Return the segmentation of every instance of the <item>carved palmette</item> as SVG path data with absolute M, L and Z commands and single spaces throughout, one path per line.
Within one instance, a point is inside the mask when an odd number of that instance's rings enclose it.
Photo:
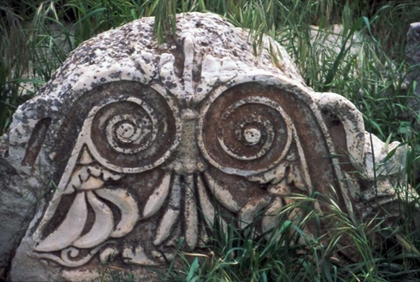
M 44 256 L 67 266 L 78 266 L 87 262 L 85 258 L 75 261 L 70 261 L 66 256 L 70 253 L 66 250 L 85 249 L 94 249 L 109 239 L 123 237 L 133 229 L 140 216 L 137 200 L 125 187 L 116 187 L 115 183 L 120 179 L 127 173 L 136 173 L 151 169 L 159 165 L 167 159 L 179 140 L 179 121 L 176 115 L 176 109 L 170 109 L 171 104 L 155 90 L 141 91 L 144 87 L 133 87 L 141 94 L 133 95 L 116 95 L 98 103 L 89 113 L 83 124 L 67 165 L 61 178 L 56 191 L 34 237 L 38 243 L 35 250 Z M 55 222 L 63 201 L 63 197 L 74 197 L 61 223 Z M 44 253 L 62 251 L 62 258 Z M 107 186 L 109 182 L 114 183 L 112 187 Z M 115 211 L 119 214 L 117 222 Z M 93 220 L 89 221 L 89 212 Z M 147 94 L 147 100 L 142 99 Z
M 101 34 L 80 45 L 57 71 L 36 97 L 19 107 L 10 130 L 9 159 L 24 172 L 55 183 L 36 216 L 15 257 L 12 273 L 21 280 L 91 280 L 92 269 L 98 269 L 110 260 L 119 269 L 132 270 L 141 276 L 149 271 L 144 265 L 160 265 L 173 257 L 178 249 L 196 253 L 215 239 L 213 231 L 227 232 L 231 226 L 240 229 L 250 226 L 256 235 L 270 239 L 270 231 L 282 226 L 282 220 L 299 222 L 304 219 L 297 236 L 328 233 L 329 220 L 310 221 L 307 213 L 327 211 L 332 206 L 350 214 L 354 218 L 364 218 L 384 205 L 391 206 L 401 196 L 386 178 L 390 175 L 398 177 L 402 162 L 394 156 L 390 165 L 382 165 L 388 158 L 387 153 L 395 149 L 395 156 L 401 156 L 405 153 L 394 143 L 388 147 L 380 141 L 365 134 L 362 114 L 346 99 L 334 93 L 317 93 L 307 87 L 287 53 L 275 40 L 265 36 L 260 37 L 261 48 L 256 48 L 247 31 L 234 27 L 220 17 L 212 14 L 187 13 L 176 16 L 176 29 L 165 44 L 159 44 L 153 32 L 154 18 L 144 18 Z M 21 265 L 27 259 L 41 267 L 42 277 Z M 29 187 L 40 188 L 35 178 L 26 180 Z M 376 168 L 379 162 L 384 170 L 377 173 Z
M 87 97 L 97 102 L 84 119 L 72 152 L 53 197 L 33 238 L 38 243 L 35 248 L 37 256 L 49 259 L 69 267 L 84 265 L 98 252 L 109 252 L 109 244 L 124 254 L 124 262 L 149 265 L 162 258 L 162 248 L 175 247 L 180 237 L 184 237 L 186 248 L 191 250 L 207 243 L 218 213 L 221 209 L 231 216 L 220 218 L 219 224 L 223 229 L 234 218 L 237 226 L 243 228 L 252 223 L 258 214 L 263 215 L 260 227 L 262 232 L 268 231 L 276 225 L 278 215 L 282 207 L 291 201 L 288 197 L 292 192 L 311 193 L 312 187 L 304 152 L 296 127 L 289 114 L 297 111 L 295 106 L 285 109 L 281 106 L 294 96 L 289 93 L 279 96 L 280 89 L 274 86 L 245 82 L 229 88 L 219 88 L 203 102 L 199 113 L 185 109 L 165 93 L 139 83 L 123 82 L 108 85 L 107 92 L 117 92 L 102 100 L 100 90 Z M 138 244 L 136 248 L 119 243 L 118 238 L 133 239 L 139 236 L 146 236 L 151 243 Z M 123 93 L 115 90 L 125 88 Z

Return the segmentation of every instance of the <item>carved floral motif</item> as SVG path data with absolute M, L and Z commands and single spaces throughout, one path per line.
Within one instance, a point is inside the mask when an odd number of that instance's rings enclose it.
M 207 245 L 216 221 L 224 230 L 229 223 L 243 229 L 261 216 L 257 226 L 262 234 L 278 225 L 278 215 L 284 206 L 294 202 L 293 193 L 309 195 L 316 191 L 328 197 L 337 197 L 337 202 L 349 213 L 363 217 L 373 210 L 370 202 L 382 196 L 386 199 L 376 206 L 391 204 L 398 199 L 398 193 L 388 184 L 385 193 L 371 197 L 374 187 L 369 176 L 375 165 L 371 148 L 381 151 L 382 160 L 388 151 L 380 141 L 375 139 L 371 147 L 365 134 L 362 115 L 351 103 L 341 96 L 331 93 L 315 93 L 306 86 L 284 49 L 269 37 L 264 37 L 261 53 L 255 55 L 253 45 L 246 31 L 233 27 L 218 16 L 207 14 L 191 13 L 177 16 L 177 37 L 160 47 L 152 34 L 154 18 L 145 18 L 102 34 L 86 42 L 74 51 L 37 98 L 21 107 L 17 112 L 10 135 L 17 140 L 10 150 L 12 155 L 21 150 L 31 151 L 30 138 L 19 132 L 48 117 L 52 121 L 44 129 L 47 134 L 44 147 L 34 159 L 52 170 L 51 174 L 58 184 L 47 206 L 34 221 L 36 228 L 30 239 L 32 257 L 54 262 L 66 268 L 84 267 L 114 257 L 124 264 L 155 265 L 172 256 L 181 237 L 185 238 L 183 249 L 192 250 Z M 26 109 L 42 107 L 46 103 L 49 111 L 37 111 L 40 116 L 25 118 Z M 290 220 L 297 220 L 304 214 L 297 208 L 290 216 Z M 321 211 L 326 208 L 316 201 L 312 208 Z M 398 175 L 400 171 L 391 169 L 388 175 Z M 310 225 L 303 229 L 310 235 Z M 403 156 L 401 149 L 395 156 Z
M 216 210 L 222 208 L 237 216 L 239 226 L 244 227 L 251 223 L 259 212 L 263 213 L 261 228 L 264 233 L 276 225 L 276 216 L 288 199 L 293 186 L 306 194 L 312 190 L 303 151 L 292 120 L 282 108 L 280 100 L 249 89 L 260 87 L 256 84 L 246 83 L 227 90 L 209 100 L 197 114 L 193 108 L 177 109 L 170 97 L 157 91 L 151 91 L 156 97 L 147 97 L 153 104 L 136 97 L 123 95 L 104 101 L 90 111 L 84 123 L 56 192 L 33 238 L 39 242 L 34 249 L 38 257 L 52 260 L 64 266 L 73 267 L 84 265 L 98 252 L 108 245 L 116 243 L 112 239 L 122 238 L 133 230 L 135 226 L 142 229 L 142 222 L 161 212 L 154 231 L 153 244 L 156 249 L 149 252 L 157 258 L 163 256 L 157 252 L 161 245 L 174 246 L 180 236 L 185 237 L 186 247 L 191 250 L 208 243 L 208 231 L 214 224 Z M 226 189 L 225 184 L 220 184 L 208 166 L 212 166 L 228 175 L 235 175 L 265 186 L 266 191 L 249 203 L 239 204 L 235 198 L 234 189 Z M 143 171 L 154 169 L 161 166 L 164 172 L 149 197 L 138 199 L 117 182 L 128 174 L 141 176 Z M 148 257 L 140 244 L 134 252 L 129 247 L 119 251 L 124 253 L 125 262 L 139 264 L 157 264 Z M 61 199 L 66 194 L 74 197 L 61 223 L 50 232 L 44 231 L 59 211 Z M 236 95 L 240 89 L 247 89 L 249 94 Z M 221 224 L 226 228 L 227 220 L 221 219 Z M 93 220 L 92 224 L 88 222 L 89 212 Z M 136 89 L 141 90 L 144 86 L 139 85 Z M 138 203 L 142 199 L 141 209 Z M 181 119 L 176 117 L 181 112 Z M 59 251 L 60 255 L 52 254 Z

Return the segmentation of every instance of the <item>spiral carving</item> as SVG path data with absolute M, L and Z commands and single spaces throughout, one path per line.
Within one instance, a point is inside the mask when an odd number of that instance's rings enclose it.
M 153 141 L 155 141 L 157 135 L 158 129 L 157 130 L 158 119 L 154 113 L 153 109 L 149 107 L 137 99 L 133 99 L 134 102 L 141 106 L 141 109 L 137 112 L 130 114 L 117 114 L 111 118 L 106 126 L 107 140 L 114 150 L 126 154 L 132 154 L 137 153 L 149 147 Z
M 202 117 L 200 121 L 200 130 L 199 143 L 204 155 L 213 165 L 230 174 L 250 175 L 262 172 L 271 168 L 280 162 L 287 152 L 292 140 L 291 120 L 278 102 L 262 93 L 249 91 L 248 86 L 245 84 L 232 87 L 219 95 L 202 110 Z
M 158 93 L 154 91 L 155 95 L 151 95 L 142 99 L 138 97 L 123 97 L 115 101 L 111 101 L 95 112 L 92 122 L 90 135 L 94 149 L 99 155 L 99 160 L 104 165 L 112 169 L 130 172 L 139 172 L 150 169 L 160 164 L 169 157 L 171 153 L 177 145 L 179 141 L 180 131 L 180 123 L 176 115 L 177 111 Z

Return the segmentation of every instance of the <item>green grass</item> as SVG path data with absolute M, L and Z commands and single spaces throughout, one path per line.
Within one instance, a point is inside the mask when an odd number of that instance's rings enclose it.
M 364 115 L 366 128 L 383 140 L 398 140 L 412 147 L 407 160 L 407 182 L 418 191 L 419 145 L 419 105 L 412 103 L 415 85 L 405 83 L 406 72 L 420 66 L 408 66 L 405 61 L 405 38 L 409 23 L 415 22 L 420 14 L 420 2 L 408 0 L 383 1 L 295 0 L 247 0 L 224 1 L 216 0 L 177 1 L 173 0 L 89 0 L 47 1 L 22 1 L 14 11 L 6 1 L 0 2 L 0 118 L 0 135 L 6 132 L 12 120 L 12 114 L 20 104 L 34 95 L 66 58 L 68 53 L 84 41 L 99 33 L 145 16 L 156 16 L 155 33 L 160 42 L 173 35 L 174 13 L 186 11 L 211 11 L 223 16 L 236 26 L 250 28 L 257 52 L 262 33 L 271 35 L 284 46 L 295 62 L 308 86 L 317 91 L 329 91 L 341 94 L 351 100 Z M 284 211 L 283 218 L 268 242 L 261 234 L 255 234 L 254 225 L 242 232 L 230 227 L 226 233 L 213 226 L 214 239 L 209 245 L 208 253 L 200 254 L 179 253 L 178 260 L 184 263 L 181 270 L 170 269 L 159 273 L 165 281 L 416 281 L 420 280 L 419 257 L 415 250 L 420 248 L 420 241 L 411 224 L 413 215 L 411 206 L 402 205 L 401 209 L 407 212 L 399 228 L 391 228 L 376 218 L 367 222 L 355 222 L 330 201 L 331 213 L 322 217 L 311 212 L 306 219 L 319 222 L 327 218 L 336 224 L 328 236 L 332 239 L 325 243 L 325 234 L 320 233 L 316 238 L 306 238 L 306 244 L 291 244 L 298 234 L 303 235 L 300 224 L 286 220 L 290 207 Z M 346 261 L 336 255 L 344 236 L 362 256 L 358 262 Z M 343 28 L 336 35 L 333 29 L 333 25 L 340 23 Z M 23 85 L 33 90 L 22 91 Z M 333 42 L 325 43 L 334 34 Z M 316 34 L 313 24 L 319 27 Z
M 304 197 L 297 195 L 300 209 L 307 204 L 309 208 L 315 198 L 329 205 L 331 212 L 320 215 L 313 209 L 309 209 L 299 221 L 292 221 L 288 219 L 290 214 L 297 205 L 293 204 L 287 206 L 279 216 L 278 226 L 266 234 L 259 234 L 256 230 L 256 226 L 252 225 L 240 231 L 229 224 L 227 231 L 221 232 L 219 226 L 213 226 L 213 240 L 209 243 L 207 253 L 192 253 L 178 252 L 178 263 L 183 267 L 175 269 L 170 267 L 167 271 L 158 270 L 157 272 L 162 281 L 299 281 L 418 281 L 420 273 L 416 266 L 420 263 L 419 253 L 410 248 L 414 246 L 399 235 L 405 247 L 394 240 L 396 235 L 401 234 L 401 230 L 389 227 L 384 221 L 376 217 L 365 222 L 355 222 L 334 203 L 329 199 L 324 199 L 321 194 L 314 197 Z M 318 229 L 318 236 L 312 237 L 307 236 L 303 230 L 304 224 L 320 225 L 322 221 L 335 222 L 329 231 Z M 350 254 L 357 254 L 354 261 L 350 259 Z

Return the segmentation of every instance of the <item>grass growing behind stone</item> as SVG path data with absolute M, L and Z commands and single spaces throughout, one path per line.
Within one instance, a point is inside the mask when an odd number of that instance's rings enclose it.
M 401 179 L 401 187 L 407 182 L 418 191 L 419 131 L 419 106 L 414 96 L 415 83 L 406 82 L 406 74 L 417 66 L 408 66 L 405 61 L 405 37 L 409 24 L 419 19 L 420 5 L 414 1 L 381 1 L 381 4 L 371 5 L 364 1 L 312 0 L 308 1 L 288 0 L 244 1 L 197 0 L 193 1 L 155 0 L 141 1 L 127 0 L 100 1 L 96 0 L 40 1 L 20 1 L 12 8 L 8 2 L 0 3 L 0 135 L 7 130 L 17 106 L 33 96 L 51 76 L 71 51 L 84 41 L 99 33 L 145 16 L 156 16 L 155 34 L 162 43 L 167 36 L 172 36 L 174 21 L 173 13 L 189 11 L 208 11 L 220 14 L 236 26 L 250 28 L 257 53 L 262 33 L 269 34 L 285 47 L 297 65 L 306 83 L 316 91 L 329 91 L 341 94 L 353 102 L 365 117 L 366 129 L 385 141 L 401 141 L 412 148 L 407 159 L 408 179 Z M 306 238 L 299 223 L 288 221 L 286 215 L 293 207 L 286 209 L 278 227 L 271 235 L 255 234 L 255 225 L 240 232 L 231 227 L 225 232 L 214 226 L 215 237 L 206 254 L 178 253 L 183 265 L 181 269 L 159 272 L 163 280 L 172 281 L 418 281 L 420 277 L 419 237 L 412 225 L 414 214 L 411 206 L 402 204 L 403 215 L 400 228 L 388 227 L 379 217 L 367 222 L 356 222 L 343 212 L 333 202 L 329 202 L 332 212 L 326 216 L 336 225 L 328 236 L 335 239 L 326 244 L 322 232 L 315 238 Z M 336 256 L 340 248 L 339 237 L 348 236 L 360 255 L 359 261 L 344 261 Z M 303 220 L 322 220 L 319 214 L 310 212 Z M 301 235 L 306 244 L 294 243 L 297 235 Z M 384 240 L 378 248 L 374 240 Z M 309 196 L 305 201 L 314 201 Z
M 279 217 L 278 225 L 273 231 L 262 234 L 258 233 L 254 224 L 240 231 L 229 224 L 223 232 L 218 224 L 212 227 L 214 236 L 209 244 L 208 253 L 198 253 L 178 252 L 178 258 L 182 261 L 176 269 L 171 267 L 165 271 L 156 270 L 162 281 L 351 281 L 416 281 L 420 279 L 418 267 L 420 260 L 420 254 L 413 243 L 411 234 L 402 229 L 396 229 L 386 224 L 384 219 L 376 217 L 364 222 L 357 222 L 346 213 L 332 200 L 316 193 L 308 197 L 297 195 L 291 196 L 299 201 L 285 207 Z M 334 227 L 326 231 L 319 227 L 317 236 L 306 235 L 303 229 L 306 223 L 316 221 L 320 226 L 322 221 L 334 222 Z M 328 205 L 332 212 L 320 214 L 309 208 L 316 199 Z M 308 208 L 300 220 L 289 220 L 291 212 L 298 207 L 302 210 L 306 203 Z

